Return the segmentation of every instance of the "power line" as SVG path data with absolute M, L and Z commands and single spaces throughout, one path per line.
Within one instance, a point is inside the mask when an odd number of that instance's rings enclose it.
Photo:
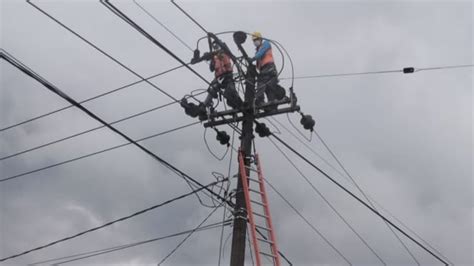
M 440 70 L 445 69 L 463 68 L 474 67 L 474 64 L 462 65 L 440 66 L 422 68 L 406 67 L 402 69 L 392 70 L 371 71 L 363 72 L 355 72 L 343 73 L 327 74 L 315 75 L 297 76 L 293 78 L 289 77 L 280 78 L 281 80 L 292 79 L 309 79 L 322 78 L 331 77 L 352 76 L 369 75 L 376 74 L 399 73 L 409 74 L 422 71 Z M 412 71 L 408 70 L 412 69 Z
M 127 84 L 115 89 L 97 95 L 86 99 L 79 102 L 81 104 L 100 98 L 113 93 L 117 92 L 121 90 L 132 86 L 140 83 L 146 80 L 149 80 L 168 73 L 183 67 L 183 65 L 178 66 L 159 73 L 148 77 L 144 79 L 140 80 Z M 51 115 L 68 109 L 73 107 L 73 105 L 70 105 L 63 107 L 34 117 L 5 127 L 0 129 L 0 132 L 8 130 L 19 126 Z M 174 103 L 178 103 L 175 100 Z
M 391 225 L 391 226 L 404 235 L 424 250 L 441 262 L 446 265 L 449 265 L 445 261 L 426 247 L 403 230 L 377 211 L 377 210 L 373 208 L 364 201 L 357 196 L 342 185 L 324 171 L 314 164 L 284 141 L 275 134 L 271 133 L 271 136 L 275 138 L 287 148 L 307 163 L 314 168 L 340 188 L 367 208 L 372 212 Z
M 359 239 L 374 255 L 383 265 L 387 265 L 386 263 L 380 256 L 369 244 L 346 219 L 329 201 L 315 186 L 287 155 L 287 154 L 283 152 L 281 148 L 271 139 L 269 139 L 270 141 L 275 147 L 286 159 L 295 169 L 305 181 L 309 184 L 313 191 L 317 193 L 331 209 L 343 222 Z
M 91 42 L 86 39 L 82 36 L 58 20 L 36 5 L 30 0 L 26 0 L 27 4 L 28 3 L 45 15 L 70 32 L 104 55 L 128 71 L 156 89 L 168 97 L 174 100 L 175 101 L 179 101 L 179 100 L 149 81 L 139 74 L 115 58 Z M 181 62 L 184 66 L 189 68 L 188 64 L 184 62 Z
M 161 261 L 157 264 L 158 266 L 162 264 L 180 248 L 186 241 L 186 240 L 190 238 L 194 232 L 200 228 L 219 208 L 220 207 L 226 202 L 224 201 L 222 201 L 219 205 L 214 208 L 202 221 L 202 222 L 198 224 L 195 228 L 188 233 L 185 238 L 182 239 L 173 250 L 171 250 L 163 259 L 159 260 Z M 229 195 L 228 199 L 230 197 Z
M 171 0 L 171 3 L 174 5 L 190 19 L 205 33 L 208 34 L 208 31 L 199 23 L 183 9 L 173 0 Z
M 322 234 L 301 212 L 296 209 L 296 207 L 283 196 L 281 192 L 279 192 L 265 177 L 264 180 L 270 187 L 296 214 L 317 234 L 338 254 L 344 261 L 350 265 L 352 265 L 352 263 L 343 255 L 341 251 L 340 251 Z
M 200 187 L 204 186 L 202 184 L 170 163 L 166 161 L 148 149 L 138 143 L 122 132 L 115 128 L 80 104 L 49 82 L 27 67 L 7 53 L 6 54 L 5 59 L 27 75 L 31 77 L 39 82 L 49 90 L 67 101 L 72 104 L 92 118 L 97 121 L 104 125 L 111 130 L 153 158 L 160 163 L 187 182 L 188 185 L 192 188 L 191 182 L 192 182 Z M 213 191 L 208 188 L 206 188 L 207 191 L 221 200 L 225 200 L 221 196 L 217 194 Z M 232 207 L 232 202 L 228 202 L 229 203 Z
M 43 249 L 78 237 L 98 230 L 107 227 L 116 223 L 124 221 L 147 212 L 169 204 L 180 199 L 184 198 L 199 192 L 216 184 L 224 181 L 219 181 L 213 182 L 208 185 L 204 186 L 182 195 L 178 196 L 166 201 L 141 210 L 134 213 L 106 223 L 100 226 L 94 227 L 89 229 L 67 237 L 57 240 L 41 246 L 24 251 L 20 253 L 3 258 L 0 259 L 0 262 L 4 261 L 25 255 L 29 253 Z
M 113 13 L 120 18 L 125 22 L 131 26 L 149 40 L 160 48 L 167 53 L 176 60 L 182 64 L 193 73 L 207 84 L 210 85 L 210 82 L 205 79 L 202 75 L 197 72 L 175 54 L 157 40 L 132 20 L 116 7 L 111 3 L 107 0 L 99 0 L 103 5 Z
M 4 160 L 24 154 L 55 144 L 74 138 L 83 135 L 100 129 L 105 127 L 107 126 L 103 125 L 101 126 L 95 127 L 90 129 L 73 134 L 60 139 L 59 139 L 46 143 L 30 148 L 26 149 L 22 151 L 11 154 L 0 158 L 0 161 Z M 171 102 L 166 104 L 162 105 L 143 111 L 114 121 L 108 124 L 113 125 L 133 118 L 152 112 L 174 104 L 176 102 Z
M 329 147 L 324 140 L 317 132 L 317 130 L 312 131 L 312 134 L 314 131 L 314 133 L 329 152 L 333 158 L 343 170 L 362 195 L 363 195 L 372 208 L 376 210 L 376 208 L 370 200 L 366 194 L 358 184 L 352 176 L 343 165 L 341 162 Z M 385 220 L 384 222 L 385 224 L 398 241 L 403 247 L 415 262 L 417 265 L 421 265 L 417 259 L 407 246 Z
M 273 120 L 275 121 L 303 145 L 314 154 L 317 156 L 327 165 L 339 175 L 342 177 L 347 179 L 351 182 L 353 182 L 348 179 L 349 178 L 348 176 L 344 174 L 330 163 L 310 146 L 305 142 L 300 139 L 297 135 L 290 130 L 283 124 L 277 119 L 272 117 Z M 449 264 L 453 264 L 451 261 L 438 250 L 431 245 L 418 234 L 404 223 L 392 214 L 381 205 L 377 201 L 366 194 L 370 199 L 371 201 L 375 203 L 386 212 L 395 219 L 404 227 L 409 231 L 420 239 L 424 244 L 428 246 L 435 251 L 446 260 Z M 389 227 L 392 232 L 394 230 L 390 227 Z M 398 238 L 398 235 L 395 236 Z
M 148 11 L 140 4 L 135 0 L 133 0 L 134 3 L 153 20 L 160 25 L 168 32 L 177 40 L 191 51 L 193 51 L 193 49 L 187 44 L 178 36 L 165 25 L 161 22 L 152 14 Z
M 60 162 L 56 163 L 29 171 L 18 174 L 4 178 L 0 179 L 0 183 L 14 179 L 34 173 L 60 166 L 66 164 L 83 159 L 107 152 L 120 148 L 133 144 L 132 142 L 126 142 L 128 143 L 121 144 L 97 151 L 80 156 Z M 161 132 L 145 137 L 135 140 L 135 142 L 139 142 L 167 134 L 188 127 L 198 124 L 200 122 L 194 122 L 185 125 Z
M 63 264 L 74 261 L 82 260 L 88 258 L 99 256 L 105 254 L 114 252 L 154 242 L 187 234 L 195 229 L 189 229 L 189 230 L 154 238 L 142 241 L 121 245 L 102 249 L 65 256 L 58 258 L 50 259 L 37 262 L 27 265 L 31 266 L 63 260 L 63 261 L 52 265 L 58 265 Z M 198 232 L 218 228 L 222 225 L 227 226 L 231 224 L 231 220 L 227 220 L 227 221 L 210 224 L 203 226 L 195 231 Z

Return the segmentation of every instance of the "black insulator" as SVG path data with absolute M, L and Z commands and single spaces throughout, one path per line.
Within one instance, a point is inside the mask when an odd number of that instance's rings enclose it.
M 255 130 L 261 138 L 262 137 L 267 137 L 272 134 L 271 133 L 270 129 L 264 124 L 266 123 L 257 123 L 256 126 Z
M 238 31 L 233 34 L 234 43 L 235 42 L 237 44 L 241 44 L 245 43 L 247 37 L 246 33 L 241 31 Z
M 200 108 L 196 104 L 187 102 L 186 98 L 183 98 L 180 102 L 181 108 L 182 106 L 185 110 L 185 113 L 190 116 L 194 118 L 198 116 L 200 112 Z
M 302 118 L 301 118 L 300 122 L 303 126 L 305 129 L 313 131 L 315 124 L 315 122 L 311 115 L 306 115 L 302 114 Z
M 403 68 L 403 73 L 407 74 L 408 73 L 414 73 L 415 70 L 414 67 L 407 67 Z
M 220 131 L 216 130 L 217 133 L 216 138 L 220 143 L 220 144 L 225 145 L 229 145 L 230 137 L 225 131 Z

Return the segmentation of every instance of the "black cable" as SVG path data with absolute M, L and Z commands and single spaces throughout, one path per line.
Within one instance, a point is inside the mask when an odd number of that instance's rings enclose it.
M 299 142 L 303 145 L 314 154 L 317 156 L 327 165 L 339 175 L 344 178 L 345 178 L 350 182 L 351 182 L 348 176 L 344 174 L 329 162 L 321 155 L 305 142 L 302 140 L 294 133 L 290 130 L 283 124 L 277 119 L 272 117 L 272 119 L 276 122 L 295 138 Z M 420 239 L 424 244 L 428 246 L 435 251 L 446 260 L 449 264 L 453 264 L 453 263 L 449 261 L 449 259 L 436 249 L 433 247 L 425 240 L 415 232 L 409 227 L 393 215 L 376 201 L 368 195 L 367 196 L 381 208 L 384 210 L 401 224 L 409 231 Z M 391 227 L 389 229 L 393 230 Z
M 90 129 L 73 134 L 60 139 L 59 139 L 46 143 L 30 148 L 24 150 L 16 153 L 5 156 L 0 158 L 0 161 L 4 160 L 21 155 L 27 153 L 55 144 L 89 133 L 100 129 L 105 127 L 107 126 L 103 125 L 101 126 L 95 127 Z M 141 112 L 122 118 L 109 123 L 111 125 L 113 125 L 133 118 L 152 112 L 158 110 L 176 103 L 177 102 L 170 102 Z
M 205 79 L 202 75 L 197 72 L 175 54 L 157 40 L 137 24 L 111 3 L 107 0 L 99 0 L 103 5 L 113 13 L 123 20 L 125 22 L 131 26 L 149 40 L 167 53 L 176 60 L 182 64 L 198 77 L 210 86 L 210 82 Z
M 311 135 L 310 133 L 310 138 L 307 138 L 294 124 L 289 116 L 289 113 L 286 113 L 286 116 L 291 126 L 304 138 L 309 142 L 311 142 Z
M 321 155 L 305 142 L 302 140 L 293 132 L 281 122 L 277 119 L 273 117 L 270 118 L 272 119 L 282 127 L 304 146 L 309 150 L 315 155 L 317 156 L 330 167 L 342 177 L 346 177 L 345 176 Z
M 224 159 L 227 154 L 229 150 L 229 146 L 227 146 L 225 151 L 221 157 L 217 156 L 211 149 L 207 141 L 206 135 L 207 131 L 207 127 L 206 129 L 205 127 L 203 135 L 203 140 L 209 152 L 216 160 L 221 161 Z
M 297 209 L 294 206 L 291 202 L 284 197 L 282 193 L 280 193 L 265 177 L 264 179 L 265 183 L 267 183 L 274 192 L 292 209 L 303 221 L 331 247 L 344 261 L 350 265 L 352 265 L 352 264 L 342 253 L 342 252 L 337 249 L 320 231 Z
M 0 179 L 0 183 L 3 182 L 14 179 L 34 173 L 35 173 L 69 163 L 83 159 L 103 153 L 127 146 L 134 143 L 128 142 L 118 145 L 114 146 L 87 154 L 70 159 L 57 163 L 52 164 L 44 167 L 39 168 L 29 171 L 18 174 L 4 178 Z M 161 132 L 145 137 L 135 140 L 135 142 L 139 142 L 153 138 L 173 132 L 184 128 L 199 124 L 199 122 L 194 122 L 185 125 Z
M 31 0 L 26 0 L 27 4 L 28 3 L 45 15 L 79 38 L 113 61 L 121 66 L 142 80 L 143 80 L 150 85 L 162 93 L 175 101 L 180 101 L 174 97 L 154 84 L 150 82 L 136 72 L 104 51 L 80 35 L 52 16 L 34 4 L 33 4 Z M 189 67 L 187 63 L 183 62 L 181 63 L 187 67 Z
M 200 187 L 204 186 L 195 179 L 190 176 L 179 169 L 175 166 L 166 161 L 151 151 L 138 143 L 114 127 L 110 125 L 106 122 L 83 106 L 78 103 L 73 99 L 49 82 L 27 67 L 7 53 L 6 52 L 5 60 L 6 60 L 27 75 L 31 77 L 39 82 L 49 90 L 67 101 L 71 104 L 75 106 L 82 111 L 95 120 L 106 126 L 111 130 L 122 137 L 129 142 L 152 157 L 174 173 L 185 180 L 188 185 L 192 188 L 191 182 Z M 223 198 L 216 194 L 207 187 L 206 190 L 217 197 L 221 200 L 223 200 Z M 232 205 L 230 201 L 228 203 Z
M 214 208 L 196 227 L 187 234 L 185 238 L 182 239 L 173 250 L 172 250 L 162 259 L 160 261 L 157 265 L 159 266 L 163 263 L 177 251 L 193 234 L 197 230 L 217 211 L 225 202 L 226 201 L 222 201 L 219 205 Z
M 398 70 L 389 70 L 377 71 L 357 72 L 343 73 L 329 74 L 315 75 L 301 76 L 297 76 L 292 79 L 309 79 L 320 78 L 331 77 L 352 76 L 367 75 L 371 74 L 375 74 L 398 73 L 404 73 L 404 72 L 403 68 Z M 408 74 L 416 72 L 423 71 L 439 70 L 444 69 L 461 68 L 474 67 L 474 65 L 470 64 L 471 65 L 458 65 L 444 66 L 434 67 L 418 68 L 414 68 L 414 72 L 405 73 Z M 289 78 L 281 78 L 282 80 L 287 79 L 291 79 L 291 77 L 287 77 Z
M 383 215 L 369 205 L 334 179 L 321 169 L 310 161 L 305 157 L 276 135 L 271 133 L 271 136 L 275 138 L 287 148 L 294 153 L 303 160 L 318 171 L 327 178 L 340 188 L 367 208 L 372 212 L 391 225 L 391 226 L 404 235 L 424 250 L 441 262 L 446 265 L 449 264 L 441 258 L 407 233 L 402 229 L 396 225 Z
M 166 74 L 182 67 L 184 66 L 180 64 L 180 66 L 172 68 L 154 75 L 148 77 L 144 79 L 140 80 L 127 84 L 115 89 L 97 95 L 83 100 L 78 102 L 81 104 L 100 98 L 113 93 L 117 92 L 121 90 L 132 86 L 140 83 L 146 80 L 149 80 L 162 75 Z M 19 126 L 51 115 L 68 109 L 73 107 L 73 105 L 70 105 L 63 107 L 34 117 L 5 127 L 0 129 L 0 132 L 8 130 Z M 176 101 L 173 102 L 177 103 Z
M 178 36 L 165 25 L 161 22 L 152 14 L 148 11 L 140 4 L 135 0 L 132 1 L 145 13 L 157 23 L 160 25 L 177 40 L 186 47 L 192 52 L 193 52 L 193 49 L 188 45 Z
M 89 229 L 67 237 L 63 238 L 35 248 L 24 251 L 20 253 L 3 258 L 0 259 L 0 263 L 1 262 L 14 258 L 25 255 L 29 253 L 43 249 L 57 244 L 62 242 L 67 241 L 103 228 L 107 227 L 111 225 L 134 217 L 155 209 L 169 204 L 180 199 L 187 197 L 207 188 L 212 185 L 214 185 L 218 182 L 214 182 L 207 185 L 199 188 L 166 201 L 152 206 L 134 213 L 106 223 L 100 226 L 94 227 Z
M 82 260 L 88 258 L 99 256 L 105 254 L 114 252 L 130 248 L 137 246 L 154 242 L 183 235 L 189 233 L 194 229 L 189 229 L 189 230 L 154 238 L 142 241 L 121 245 L 107 248 L 70 255 L 57 258 L 40 261 L 33 263 L 27 265 L 31 266 L 38 265 L 52 262 L 57 261 L 64 260 L 52 265 L 58 265 L 63 264 L 74 261 Z M 196 232 L 203 231 L 211 229 L 220 228 L 221 224 L 225 226 L 230 225 L 231 220 L 227 220 L 227 221 L 209 224 L 198 229 Z
M 383 265 L 387 265 L 386 263 L 368 243 L 346 219 L 329 201 L 315 186 L 308 178 L 296 165 L 280 147 L 271 139 L 269 139 L 270 141 L 275 147 L 286 159 L 300 175 L 310 186 L 313 190 L 313 191 L 317 193 L 330 208 L 357 237 L 376 257 Z
M 364 197 L 367 202 L 369 203 L 372 208 L 376 210 L 376 208 L 366 194 L 347 170 L 338 158 L 329 147 L 324 140 L 317 132 L 315 129 L 312 133 L 314 132 L 314 133 L 318 138 L 331 155 L 333 158 L 350 179 L 351 181 L 356 187 L 359 191 Z M 407 246 L 388 223 L 384 221 L 384 223 L 395 237 L 415 262 L 417 265 L 421 265 L 417 259 Z
M 171 0 L 172 5 L 173 4 L 182 12 L 198 26 L 204 33 L 208 34 L 208 31 L 199 23 L 192 17 L 183 9 L 173 0 Z

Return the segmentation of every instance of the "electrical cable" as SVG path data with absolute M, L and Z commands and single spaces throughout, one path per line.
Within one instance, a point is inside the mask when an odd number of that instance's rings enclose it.
M 229 145 L 227 146 L 225 151 L 221 157 L 217 156 L 211 149 L 207 141 L 206 135 L 207 129 L 207 128 L 204 129 L 203 138 L 204 142 L 209 152 L 216 160 L 221 161 L 224 159 L 227 154 L 229 150 Z
M 193 234 L 193 233 L 201 227 L 225 202 L 226 201 L 222 201 L 219 205 L 212 210 L 202 221 L 202 222 L 197 225 L 192 231 L 187 234 L 185 238 L 180 241 L 176 247 L 162 259 L 160 261 L 157 265 L 160 266 L 179 249 Z
M 297 209 L 294 206 L 291 202 L 284 197 L 282 193 L 277 190 L 266 178 L 263 178 L 264 180 L 277 195 L 295 212 L 309 227 L 331 247 L 347 264 L 352 265 L 352 264 L 342 253 L 342 252 L 337 249 L 320 231 Z
M 199 29 L 202 29 L 204 33 L 208 34 L 208 31 L 192 17 L 183 9 L 173 0 L 171 0 L 171 3 L 174 5 L 190 19 L 199 27 L 201 28 Z
M 314 164 L 284 141 L 275 134 L 269 135 L 277 139 L 281 143 L 287 148 L 311 166 L 336 185 L 367 208 L 372 212 L 391 225 L 391 226 L 404 235 L 417 245 L 430 254 L 435 258 L 444 264 L 448 265 L 446 261 L 445 261 L 425 246 L 403 230 L 403 229 L 396 225 L 383 215 L 381 214 L 352 192 L 347 189 L 324 171 Z
M 270 117 L 277 123 L 303 145 L 314 154 L 317 156 L 327 165 L 339 175 L 344 178 L 348 180 L 350 182 L 352 182 L 347 175 L 344 174 L 333 165 L 329 162 L 309 145 L 298 137 L 297 135 L 290 130 L 283 124 L 277 119 L 273 117 Z M 453 264 L 451 261 L 440 252 L 429 244 L 429 243 L 420 236 L 409 227 L 401 221 L 396 217 L 392 215 L 389 211 L 383 208 L 380 204 L 375 201 L 375 199 L 371 198 L 370 195 L 367 195 L 370 199 L 378 205 L 384 210 L 393 218 L 395 219 L 401 224 L 409 231 L 420 239 L 424 244 L 428 246 L 435 251 L 446 260 L 449 264 Z M 391 227 L 389 228 L 393 230 Z
M 182 64 L 193 73 L 207 84 L 210 85 L 210 82 L 205 79 L 202 75 L 197 72 L 175 54 L 166 47 L 156 39 L 137 24 L 127 16 L 109 1 L 107 0 L 100 0 L 100 3 L 104 5 L 108 9 L 118 17 L 131 26 L 145 37 L 164 51 L 176 60 Z
M 170 170 L 178 176 L 182 178 L 189 185 L 192 190 L 193 188 L 191 182 L 200 187 L 204 186 L 195 179 L 190 176 L 179 169 L 175 166 L 166 161 L 151 151 L 138 143 L 122 132 L 115 128 L 83 106 L 78 103 L 73 99 L 58 88 L 53 85 L 19 61 L 7 53 L 6 54 L 5 59 L 7 61 L 27 75 L 31 77 L 39 82 L 49 90 L 75 106 L 82 111 L 95 120 L 105 125 L 112 131 L 119 135 L 126 140 L 147 154 Z M 206 190 L 217 197 L 221 200 L 224 200 L 219 195 L 215 195 L 208 187 Z M 227 203 L 231 204 L 230 202 Z
M 223 251 L 222 249 L 224 230 L 224 226 L 222 226 L 220 236 L 219 245 L 218 266 L 220 266 L 221 262 L 222 255 Z M 231 175 L 232 164 L 233 156 L 233 151 L 231 150 L 230 152 L 227 177 L 229 181 L 227 191 L 229 190 L 231 181 L 232 180 Z M 235 130 L 233 130 L 231 142 L 231 146 L 233 149 L 235 138 Z M 226 216 L 226 208 L 224 208 L 223 215 L 223 220 L 225 220 Z
M 94 257 L 126 249 L 158 241 L 175 237 L 183 235 L 189 233 L 194 229 L 189 229 L 189 230 L 154 238 L 142 241 L 121 245 L 102 249 L 65 256 L 58 258 L 51 259 L 35 262 L 27 265 L 32 266 L 63 260 L 63 261 L 53 264 L 54 265 L 59 265 L 88 258 Z M 201 231 L 209 230 L 211 229 L 220 228 L 222 223 L 225 227 L 226 225 L 230 225 L 231 220 L 227 220 L 227 221 L 209 224 L 198 229 L 196 232 Z
M 218 182 L 214 182 L 191 191 L 163 202 L 141 210 L 129 215 L 111 221 L 99 226 L 91 228 L 58 240 L 50 242 L 50 243 L 43 245 L 3 258 L 0 259 L 0 263 L 1 262 L 18 257 L 25 255 L 29 253 L 43 249 L 78 237 L 98 230 L 112 225 L 116 223 L 124 221 L 142 214 L 158 208 L 167 205 L 176 201 L 197 193 L 207 188 L 212 185 L 214 185 Z
M 305 142 L 302 140 L 294 133 L 289 129 L 281 122 L 277 119 L 273 117 L 270 118 L 272 119 L 282 127 L 304 146 L 309 150 L 315 155 L 317 156 L 327 165 L 333 170 L 338 173 L 341 177 L 348 178 L 337 169 L 321 155 Z
M 181 64 L 180 66 L 172 68 L 154 75 L 148 77 L 144 79 L 140 80 L 124 85 L 120 87 L 94 96 L 83 100 L 78 102 L 81 104 L 94 100 L 130 87 L 140 83 L 146 80 L 149 80 L 154 78 L 168 73 L 175 70 L 184 67 Z M 69 109 L 73 107 L 73 105 L 67 105 L 67 106 L 56 109 L 47 113 L 42 114 L 14 124 L 1 128 L 0 127 L 0 132 L 2 132 L 19 126 L 51 115 Z M 0 58 L 3 58 L 2 52 L 0 52 Z M 178 103 L 175 100 L 174 103 Z
M 347 170 L 338 158 L 334 153 L 329 147 L 324 140 L 318 133 L 315 129 L 314 131 L 313 130 L 314 134 L 315 134 L 326 149 L 341 168 L 350 179 L 357 189 L 363 195 L 365 199 L 370 205 L 373 209 L 377 210 L 373 203 L 370 200 L 366 194 Z M 420 265 L 419 261 L 418 261 L 414 255 L 407 246 L 390 226 L 387 222 L 384 221 L 385 224 L 398 241 L 403 247 L 415 262 L 418 265 Z
M 135 0 L 132 1 L 144 12 L 157 23 L 160 25 L 177 40 L 191 51 L 193 51 L 193 49 L 188 45 L 172 31 L 165 25 L 161 22 L 152 14 L 148 11 L 141 5 Z
M 55 144 L 80 136 L 100 129 L 106 127 L 104 124 L 100 126 L 96 127 L 86 130 L 67 136 L 63 138 L 59 139 L 46 143 L 30 148 L 11 154 L 0 158 L 0 162 L 1 161 L 14 157 L 27 153 L 46 147 Z M 108 124 L 113 125 L 142 115 L 170 106 L 176 102 L 171 102 L 140 112 L 111 122 Z
M 34 173 L 36 173 L 44 170 L 49 169 L 56 167 L 93 156 L 110 151 L 127 146 L 134 143 L 128 142 L 118 145 L 117 145 L 104 149 L 90 153 L 70 159 L 39 168 L 18 174 L 0 179 L 0 183 L 3 182 L 14 179 Z M 188 124 L 181 126 L 168 130 L 151 135 L 135 140 L 135 142 L 140 142 L 170 133 L 181 129 L 195 125 L 201 122 L 193 122 Z
M 174 97 L 154 84 L 147 80 L 139 74 L 130 68 L 107 53 L 103 50 L 77 33 L 55 18 L 33 3 L 32 4 L 32 0 L 26 0 L 27 4 L 28 3 L 45 15 L 70 32 L 91 46 L 101 53 L 133 74 L 165 95 L 175 101 L 180 101 Z M 189 68 L 188 63 L 182 62 L 181 62 L 184 66 Z
M 275 147 L 286 159 L 293 167 L 305 181 L 309 184 L 313 191 L 317 193 L 330 208 L 341 220 L 359 239 L 383 265 L 387 265 L 386 263 L 380 256 L 357 231 L 346 219 L 329 201 L 315 186 L 287 155 L 271 138 L 270 141 Z
M 289 113 L 286 113 L 286 116 L 291 126 L 304 138 L 309 142 L 311 142 L 311 135 L 310 133 L 310 138 L 308 138 L 296 127 L 292 121 L 289 116 Z
M 321 78 L 332 77 L 351 76 L 355 76 L 375 74 L 398 73 L 405 73 L 403 69 L 399 69 L 397 70 L 386 70 L 378 71 L 356 72 L 343 73 L 327 74 L 316 75 L 298 76 L 292 78 L 294 79 L 308 79 Z M 444 69 L 463 68 L 474 67 L 474 65 L 472 64 L 467 64 L 465 65 L 460 65 L 442 66 L 434 67 L 418 68 L 414 68 L 414 70 L 415 71 L 406 73 L 404 74 L 409 74 L 417 72 L 422 71 L 441 70 Z M 291 79 L 291 77 L 287 77 L 289 78 L 279 78 L 283 80 L 287 79 Z M 406 67 L 405 69 L 409 68 L 410 67 Z

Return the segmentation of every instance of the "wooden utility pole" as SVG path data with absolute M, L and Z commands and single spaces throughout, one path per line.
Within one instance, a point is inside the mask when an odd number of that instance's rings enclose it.
M 243 266 L 245 261 L 246 236 L 247 228 L 247 214 L 242 182 L 241 174 L 239 170 L 239 176 L 237 185 L 236 202 L 234 209 L 234 220 L 230 266 Z M 244 159 L 246 170 L 246 176 L 249 176 L 250 159 L 251 160 L 252 141 L 254 137 L 253 132 L 254 117 L 253 108 L 250 108 L 243 112 L 242 130 L 240 150 Z M 255 69 L 248 69 L 246 76 L 245 94 L 244 105 L 247 106 L 253 106 L 255 97 Z

